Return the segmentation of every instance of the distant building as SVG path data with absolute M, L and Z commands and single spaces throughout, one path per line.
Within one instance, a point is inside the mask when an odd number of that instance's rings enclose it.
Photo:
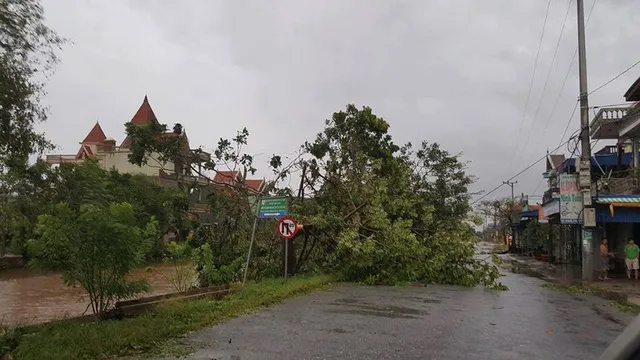
M 146 159 L 147 163 L 140 166 L 130 163 L 129 158 L 131 151 L 132 140 L 128 135 L 118 147 L 114 138 L 108 138 L 105 134 L 99 123 L 96 123 L 81 143 L 79 150 L 74 154 L 63 154 L 47 155 L 46 159 L 50 164 L 75 163 L 83 161 L 88 158 L 95 158 L 103 169 L 114 169 L 122 173 L 141 174 L 156 177 L 163 175 L 188 175 L 188 166 L 179 161 L 171 162 L 160 162 L 158 154 L 153 154 Z M 153 122 L 158 124 L 158 120 L 153 111 L 146 96 L 142 104 L 131 120 L 133 125 L 147 125 Z M 183 140 L 186 152 L 189 148 L 189 141 L 185 131 L 180 128 L 180 132 L 166 132 L 165 136 L 180 136 Z
M 184 155 L 169 162 L 161 162 L 159 154 L 151 154 L 146 159 L 146 163 L 139 166 L 129 162 L 129 156 L 132 152 L 131 148 L 133 139 L 128 136 L 118 146 L 115 139 L 107 137 L 100 125 L 96 123 L 80 144 L 80 149 L 74 154 L 55 154 L 46 156 L 46 161 L 52 164 L 71 163 L 77 163 L 89 158 L 96 159 L 102 168 L 106 170 L 114 169 L 121 173 L 140 174 L 154 178 L 162 185 L 181 187 L 189 193 L 191 205 L 191 212 L 200 214 L 208 212 L 207 197 L 212 192 L 224 192 L 232 195 L 231 189 L 245 186 L 250 196 L 255 196 L 263 190 L 265 184 L 264 180 L 254 179 L 246 179 L 237 171 L 215 171 L 215 176 L 211 179 L 206 177 L 201 173 L 202 169 L 199 164 L 187 163 L 188 159 L 198 158 L 204 162 L 211 157 L 209 153 L 198 151 L 198 156 L 188 156 L 196 150 L 190 149 L 188 137 L 181 124 L 176 124 L 173 131 L 165 132 L 162 136 L 178 136 L 182 141 Z M 153 123 L 160 124 L 149 102 L 146 95 L 141 105 L 130 122 L 135 125 L 141 126 Z M 196 171 L 191 171 L 193 166 Z

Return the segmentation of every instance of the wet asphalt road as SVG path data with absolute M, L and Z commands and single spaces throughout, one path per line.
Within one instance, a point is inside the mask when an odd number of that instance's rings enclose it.
M 502 280 L 511 290 L 502 292 L 446 286 L 414 287 L 370 287 L 345 284 L 336 286 L 330 290 L 291 300 L 277 306 L 232 320 L 224 324 L 193 334 L 189 340 L 204 344 L 204 348 L 191 355 L 189 359 L 247 360 L 334 359 L 595 359 L 632 319 L 630 315 L 619 313 L 604 300 L 588 296 L 562 293 L 541 288 L 542 281 L 525 275 L 506 272 Z

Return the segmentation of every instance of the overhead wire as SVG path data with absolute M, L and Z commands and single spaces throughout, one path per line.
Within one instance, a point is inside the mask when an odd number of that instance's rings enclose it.
M 578 46 L 576 46 L 571 60 L 560 89 L 556 98 L 554 104 L 550 113 L 545 123 L 545 132 L 556 110 L 570 74 L 575 62 L 578 52 Z M 597 0 L 594 0 L 591 5 L 587 18 L 586 22 L 585 27 L 588 27 L 589 23 L 595 7 Z M 568 124 L 565 129 L 560 143 L 562 140 L 566 134 L 568 128 Z M 570 117 L 569 122 L 570 124 L 571 119 Z M 570 9 L 571 2 L 569 6 Z
M 517 150 L 517 141 L 521 133 L 524 120 L 525 120 L 533 84 L 534 82 L 540 50 L 548 18 L 550 3 L 549 1 L 546 8 L 545 19 L 543 23 L 543 28 L 534 64 L 534 69 L 531 80 L 526 102 L 517 137 L 515 138 L 514 151 L 509 167 L 510 169 L 515 157 L 515 150 Z M 545 130 L 550 120 L 555 113 L 559 100 L 567 82 L 569 76 L 574 65 L 578 52 L 578 47 L 576 46 L 572 59 L 551 112 L 546 122 Z M 579 105 L 579 101 L 577 99 L 576 102 L 563 133 L 558 146 L 549 152 L 553 153 L 564 145 L 569 143 L 574 138 L 573 134 L 568 140 L 563 142 L 569 127 Z M 640 63 L 640 61 L 638 61 L 620 74 L 610 80 L 591 92 L 594 92 L 614 81 L 625 73 L 629 71 Z M 546 153 L 543 157 L 537 160 L 518 173 L 507 180 L 507 182 L 514 179 L 534 166 L 546 158 Z M 471 203 L 473 205 L 482 200 L 502 187 L 505 183 L 502 183 Z M 590 8 L 587 18 L 585 27 L 588 26 L 597 1 L 598 0 L 594 0 Z M 555 57 L 562 33 L 561 29 L 561 33 L 553 56 Z M 544 179 L 543 177 L 536 187 L 535 193 Z M 568 12 L 567 11 L 563 25 L 563 30 L 564 28 Z M 570 0 L 568 7 L 570 8 L 572 0 Z M 573 152 L 578 149 L 576 144 Z M 580 131 L 579 128 L 574 134 Z
M 514 148 L 512 152 L 513 154 L 508 168 L 511 169 L 517 150 L 518 142 L 526 116 L 531 96 L 531 94 L 537 70 L 540 52 L 546 28 L 551 2 L 551 0 L 548 0 L 543 25 L 535 59 L 533 71 L 529 87 L 524 109 L 519 128 L 518 134 L 515 138 L 514 143 Z
M 549 80 L 557 57 L 558 52 L 564 32 L 569 13 L 571 9 L 571 5 L 573 0 L 569 0 L 568 3 L 561 29 L 552 58 L 550 66 L 546 76 L 542 91 L 541 97 L 534 114 L 533 121 L 528 133 L 527 138 L 523 147 L 523 151 L 527 148 L 531 135 L 533 129 L 544 99 Z M 550 117 L 545 124 L 545 127 L 543 133 L 543 137 L 547 129 L 549 123 Z M 537 147 L 536 150 L 534 153 L 537 152 Z
M 571 114 L 568 120 L 566 125 L 562 136 L 560 140 L 560 144 L 564 140 L 564 136 L 565 137 L 572 120 L 575 114 L 579 104 L 579 100 L 576 100 L 576 102 Z
M 530 169 L 546 158 L 546 153 L 545 155 L 529 165 L 522 170 L 511 177 L 507 180 L 504 182 L 508 182 L 514 179 Z M 506 184 L 502 183 L 483 195 L 479 198 L 473 201 L 470 205 L 474 205 L 499 189 Z M 561 147 L 566 144 L 574 138 L 572 136 L 570 139 L 556 148 L 552 150 L 552 152 L 557 150 Z
M 588 93 L 588 95 L 590 95 L 594 93 L 608 85 L 635 67 L 639 65 L 640 65 L 640 60 L 639 60 L 633 64 L 620 73 L 601 85 L 595 88 L 595 89 Z

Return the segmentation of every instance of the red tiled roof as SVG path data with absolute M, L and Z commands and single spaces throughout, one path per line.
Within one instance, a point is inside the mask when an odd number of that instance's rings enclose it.
M 223 183 L 229 183 L 233 181 L 233 180 L 237 180 L 238 176 L 238 172 L 236 171 L 217 171 L 215 176 L 214 178 L 214 182 Z
M 135 125 L 145 125 L 151 122 L 159 123 L 149 103 L 146 94 L 143 101 L 143 102 L 138 110 L 131 120 L 131 123 Z
M 263 180 L 259 179 L 246 179 L 245 181 L 245 185 L 250 188 L 258 192 L 260 191 L 263 184 Z
M 98 122 L 97 122 L 82 142 L 83 143 L 99 143 L 103 142 L 106 138 L 106 136 Z
M 235 182 L 239 182 L 238 176 L 240 172 L 236 171 L 217 171 L 215 176 L 213 180 L 214 182 L 214 187 L 220 187 L 223 183 L 227 184 L 231 184 Z M 256 192 L 259 192 L 264 184 L 264 181 L 260 179 L 246 179 L 244 183 L 245 183 L 246 188 L 250 189 Z

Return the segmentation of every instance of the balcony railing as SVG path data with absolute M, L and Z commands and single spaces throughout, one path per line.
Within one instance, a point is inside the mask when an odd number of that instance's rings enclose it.
M 618 139 L 619 125 L 625 118 L 630 108 L 629 106 L 623 106 L 621 107 L 609 107 L 601 108 L 591 122 L 590 127 L 590 133 L 593 138 L 604 139 Z
M 630 107 L 628 105 L 624 107 L 613 107 L 601 108 L 593 119 L 590 125 L 592 127 L 594 127 L 601 124 L 606 123 L 616 122 L 622 120 L 626 116 L 628 111 Z

